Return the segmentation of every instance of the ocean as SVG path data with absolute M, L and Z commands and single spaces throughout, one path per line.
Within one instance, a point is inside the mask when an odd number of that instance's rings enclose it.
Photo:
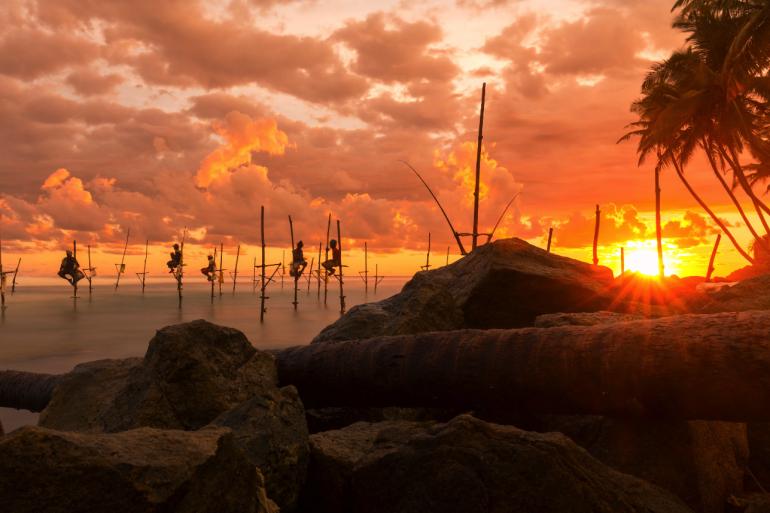
M 327 302 L 324 306 L 323 283 L 319 296 L 316 281 L 312 281 L 309 293 L 306 280 L 300 284 L 297 312 L 293 307 L 293 283 L 287 275 L 282 286 L 279 279 L 268 287 L 264 324 L 259 322 L 259 290 L 253 290 L 250 276 L 232 292 L 232 282 L 225 282 L 221 297 L 216 285 L 213 301 L 210 295 L 210 287 L 202 279 L 185 283 L 183 304 L 179 309 L 174 279 L 148 279 L 144 295 L 137 280 L 125 275 L 117 292 L 110 278 L 94 279 L 93 293 L 89 295 L 86 280 L 81 282 L 77 300 L 72 298 L 72 288 L 60 279 L 23 279 L 15 294 L 6 293 L 6 309 L 0 316 L 0 370 L 8 369 L 48 373 L 65 373 L 79 363 L 101 359 L 143 356 L 155 331 L 164 326 L 199 319 L 242 330 L 257 349 L 274 349 L 307 344 L 324 327 L 339 318 L 339 287 L 336 280 L 329 281 Z M 349 276 L 344 283 L 347 309 L 357 304 L 384 299 L 399 291 L 408 277 L 387 277 L 380 283 L 376 295 L 370 279 L 368 294 L 359 276 Z M 37 414 L 0 407 L 0 421 L 7 432 L 23 425 L 37 423 Z

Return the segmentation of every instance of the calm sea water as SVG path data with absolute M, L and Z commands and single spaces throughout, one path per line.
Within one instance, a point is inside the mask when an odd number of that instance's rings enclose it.
M 89 297 L 87 286 L 81 286 L 78 300 L 72 299 L 72 289 L 64 281 L 46 280 L 25 280 L 13 296 L 7 295 L 7 308 L 0 318 L 0 368 L 49 373 L 62 373 L 70 370 L 78 363 L 100 359 L 142 356 L 156 330 L 167 325 L 198 319 L 236 328 L 244 332 L 254 346 L 260 349 L 273 349 L 306 344 L 325 326 L 339 318 L 339 290 L 336 280 L 330 280 L 326 306 L 322 286 L 319 298 L 316 282 L 312 281 L 309 294 L 306 281 L 300 289 L 298 311 L 293 309 L 293 283 L 287 278 L 282 286 L 279 280 L 268 288 L 267 311 L 264 324 L 259 322 L 259 291 L 254 291 L 250 282 L 239 283 L 234 295 L 231 283 L 223 285 L 223 295 L 219 296 L 217 287 L 213 302 L 210 296 L 210 288 L 203 280 L 185 284 L 183 306 L 178 307 L 174 280 L 149 281 L 143 295 L 137 281 L 124 280 L 116 293 L 113 282 L 106 278 L 101 282 L 94 281 L 93 294 Z M 363 282 L 357 277 L 346 278 L 345 291 L 347 307 L 388 297 L 400 290 L 407 278 L 397 277 L 385 278 L 375 294 L 370 282 L 369 293 L 365 292 Z M 27 412 L 0 408 L 0 420 L 7 432 L 21 425 L 35 423 L 38 415 Z

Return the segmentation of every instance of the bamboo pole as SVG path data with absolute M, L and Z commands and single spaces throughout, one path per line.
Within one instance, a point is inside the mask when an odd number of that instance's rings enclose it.
M 119 286 L 120 278 L 124 271 L 125 267 L 125 259 L 130 233 L 130 227 L 127 231 L 126 242 L 125 240 L 124 248 L 120 263 L 117 267 L 117 276 L 116 281 L 115 288 L 116 292 Z
M 210 294 L 211 298 L 211 302 L 213 303 L 215 295 L 216 270 L 214 270 L 213 276 L 206 275 L 211 283 L 211 292 Z M 216 266 L 217 249 L 215 245 L 214 247 L 213 260 L 215 264 L 214 265 Z
M 78 277 L 76 273 L 78 269 L 75 269 L 75 273 L 73 276 L 73 284 L 72 284 L 74 289 L 73 300 L 77 301 L 76 300 L 78 297 L 78 284 L 77 286 L 78 280 L 74 279 Z M 73 257 L 77 263 L 77 243 L 75 239 L 73 242 Z
M 256 255 L 253 260 L 252 274 L 252 278 L 253 292 L 257 291 L 256 290 L 257 279 L 256 275 L 257 263 Z
M 21 256 L 18 260 L 17 265 L 13 273 L 12 283 L 11 294 L 13 295 L 15 292 L 16 285 L 17 281 L 17 278 L 21 262 Z
M 2 239 L 0 235 L 0 310 L 4 311 L 6 309 L 5 286 L 6 281 L 5 274 L 3 269 L 2 252 Z
M 288 217 L 290 229 L 290 233 L 292 252 L 292 258 L 290 266 L 291 274 L 293 274 L 294 288 L 294 299 L 292 303 L 295 311 L 297 310 L 298 306 L 298 285 L 299 277 L 296 271 L 294 264 L 294 254 L 295 248 L 294 239 L 293 222 L 290 214 Z
M 89 296 L 93 295 L 92 294 L 92 282 L 93 272 L 94 268 L 92 267 L 91 256 L 91 249 L 90 245 L 91 244 L 87 245 L 88 267 L 87 271 L 88 271 L 87 277 L 89 285 Z
M 283 288 L 284 283 L 285 271 L 285 250 L 282 250 L 281 272 L 281 287 Z
M 655 214 L 656 220 L 656 241 L 658 261 L 659 275 L 661 279 L 664 277 L 664 266 L 662 244 L 661 210 L 661 200 L 660 177 L 661 170 L 660 166 L 656 166 L 655 173 L 655 196 L 656 210 Z
M 238 244 L 237 248 L 235 264 L 233 275 L 233 289 L 232 291 L 233 295 L 235 294 L 237 281 L 238 269 L 240 250 L 240 244 Z
M 343 314 L 345 313 L 345 298 L 343 286 L 344 284 L 343 274 L 342 251 L 342 244 L 340 222 L 339 220 L 336 221 L 337 227 L 337 242 L 340 256 L 339 261 L 339 275 L 338 275 L 340 290 L 340 313 Z
M 140 276 L 140 281 L 143 295 L 145 291 L 146 277 L 147 272 L 146 269 L 147 268 L 148 250 L 149 241 L 147 238 L 146 242 L 145 259 L 144 257 L 143 269 L 142 273 L 136 273 L 139 278 Z
M 317 275 L 317 298 L 320 299 L 321 281 L 321 264 L 322 246 L 322 242 L 319 242 L 319 246 L 317 266 L 316 277 Z
M 383 276 L 379 276 L 378 269 L 378 264 L 375 264 L 374 286 L 374 292 L 376 295 L 379 283 L 383 281 L 384 277 Z
M 365 266 L 364 271 L 359 271 L 360 276 L 365 285 L 365 293 L 368 292 L 368 279 L 369 275 L 368 268 L 368 245 L 366 241 L 365 242 L 364 254 Z
M 307 294 L 311 293 L 310 292 L 312 278 L 313 268 L 315 261 L 315 257 L 311 257 L 311 262 L 309 267 L 310 271 L 309 272 L 306 276 L 307 282 Z
M 625 264 L 624 251 L 624 247 L 620 247 L 620 272 L 622 275 L 625 271 Z
M 598 266 L 598 255 L 597 250 L 600 225 L 600 216 L 601 212 L 598 204 L 597 203 L 595 213 L 595 226 L 593 242 L 593 264 Z
M 553 227 L 550 227 L 549 230 L 547 245 L 547 252 L 550 253 L 551 249 L 552 239 L 553 231 Z
M 428 238 L 428 245 L 426 257 L 426 263 L 424 266 L 420 266 L 422 270 L 429 270 L 431 266 L 430 263 L 431 241 L 431 234 L 429 231 Z
M 331 213 L 329 213 L 327 223 L 326 241 L 325 252 L 325 261 L 329 261 L 329 245 L 330 239 L 331 217 Z M 328 278 L 329 274 L 328 269 L 325 268 L 324 273 L 324 306 L 328 305 L 327 304 L 328 288 Z
M 472 246 L 472 250 L 475 250 L 477 246 L 478 235 L 478 222 L 480 179 L 480 164 L 482 149 L 484 112 L 485 102 L 485 95 L 486 83 L 483 83 L 481 101 L 478 133 L 475 178 L 474 201 L 473 223 Z
M 220 258 L 218 274 L 218 281 L 219 297 L 222 297 L 222 288 L 224 280 L 223 267 L 223 244 L 221 241 L 220 246 L 220 252 L 219 254 Z
M 718 233 L 713 249 L 710 256 L 706 277 L 706 282 L 711 282 L 711 277 L 715 269 L 714 264 L 715 259 L 721 239 L 721 233 Z
M 184 246 L 186 238 L 187 228 L 185 227 L 183 231 L 183 237 L 180 246 L 180 256 L 179 265 L 175 274 L 175 278 L 177 282 L 178 300 L 178 305 L 180 309 L 182 305 L 183 291 L 184 258 Z
M 448 245 L 446 255 L 446 264 L 444 265 L 449 265 L 450 248 Z
M 261 279 L 260 288 L 261 292 L 260 297 L 260 322 L 264 322 L 265 304 L 265 289 L 266 285 L 265 280 L 265 247 L 264 224 L 264 206 L 261 206 L 260 211 L 260 222 L 261 244 Z

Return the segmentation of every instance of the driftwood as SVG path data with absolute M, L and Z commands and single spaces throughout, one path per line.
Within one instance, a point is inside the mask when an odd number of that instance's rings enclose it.
M 280 382 L 297 386 L 305 406 L 435 406 L 473 409 L 485 408 L 558 414 L 597 414 L 668 419 L 713 419 L 743 421 L 770 421 L 770 311 L 702 315 L 690 315 L 591 327 L 530 328 L 510 330 L 468 330 L 375 338 L 370 340 L 315 344 L 287 349 L 277 355 Z
M 30 410 L 34 412 L 42 411 L 49 402 L 54 389 L 61 377 L 60 375 L 41 374 L 9 370 L 0 371 L 0 407 Z

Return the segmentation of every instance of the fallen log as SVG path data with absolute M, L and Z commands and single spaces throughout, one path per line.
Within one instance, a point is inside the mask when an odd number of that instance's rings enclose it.
M 49 402 L 54 389 L 61 377 L 60 375 L 43 374 L 10 370 L 0 371 L 0 407 L 30 410 L 34 412 L 42 411 Z
M 588 327 L 576 326 L 506 330 L 467 330 L 387 337 L 295 347 L 282 351 L 276 356 L 281 385 L 296 385 L 306 407 L 333 406 L 424 406 L 566 414 L 587 414 L 664 419 L 710 419 L 744 421 L 770 420 L 770 311 L 681 316 Z

